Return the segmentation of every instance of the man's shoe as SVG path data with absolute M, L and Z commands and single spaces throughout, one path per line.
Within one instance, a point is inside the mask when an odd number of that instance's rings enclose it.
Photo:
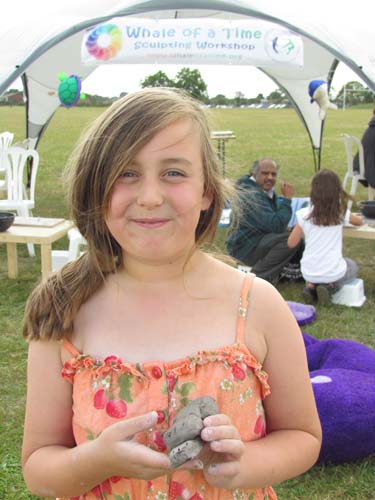
M 317 296 L 316 289 L 314 288 L 305 287 L 302 292 L 302 294 L 305 300 L 308 304 L 313 304 L 317 302 Z
M 331 292 L 328 284 L 320 284 L 316 286 L 317 299 L 319 304 L 322 305 L 329 305 L 331 302 L 331 296 L 332 292 Z

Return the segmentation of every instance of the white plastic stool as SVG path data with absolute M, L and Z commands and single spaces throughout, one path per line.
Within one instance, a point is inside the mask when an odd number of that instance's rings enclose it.
M 332 295 L 332 302 L 335 304 L 345 305 L 351 307 L 361 307 L 366 300 L 364 293 L 364 283 L 362 279 L 354 279 L 343 286 L 339 291 Z
M 68 250 L 52 250 L 52 270 L 55 271 L 67 263 L 76 259 L 81 255 L 81 245 L 87 244 L 86 240 L 81 234 L 77 228 L 73 228 L 68 231 L 69 246 Z

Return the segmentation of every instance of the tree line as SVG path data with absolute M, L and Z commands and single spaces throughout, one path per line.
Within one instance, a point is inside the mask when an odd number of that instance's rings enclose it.
M 206 104 L 216 106 L 233 106 L 237 107 L 255 104 L 269 103 L 278 104 L 288 104 L 289 101 L 284 93 L 278 89 L 272 92 L 269 96 L 265 97 L 261 92 L 256 97 L 248 98 L 240 91 L 236 92 L 234 98 L 229 98 L 222 94 L 219 94 L 214 97 L 210 98 L 207 92 L 207 85 L 202 76 L 199 70 L 185 67 L 180 70 L 176 75 L 175 79 L 169 78 L 163 71 L 159 71 L 145 78 L 141 83 L 141 88 L 152 87 L 169 87 L 182 89 L 189 93 L 190 95 Z
M 170 78 L 161 70 L 156 73 L 145 78 L 141 83 L 141 88 L 159 86 L 181 88 L 185 90 L 191 95 L 206 104 L 217 106 L 233 106 L 237 107 L 255 104 L 281 104 L 292 105 L 287 95 L 283 90 L 279 89 L 274 90 L 267 97 L 260 93 L 256 97 L 248 98 L 240 91 L 236 92 L 234 98 L 229 98 L 222 94 L 219 94 L 214 97 L 210 98 L 207 93 L 207 86 L 200 73 L 197 69 L 182 68 L 177 74 L 174 80 Z M 356 81 L 352 81 L 345 84 L 337 94 L 336 98 L 332 100 L 340 107 L 350 106 L 369 103 L 374 103 L 374 93 L 367 87 Z
M 213 97 L 209 97 L 207 91 L 207 85 L 202 76 L 199 70 L 183 67 L 176 75 L 174 79 L 167 76 L 163 71 L 159 71 L 154 74 L 147 76 L 140 84 L 142 88 L 151 87 L 166 87 L 183 89 L 195 98 L 207 105 L 214 106 L 220 106 L 237 107 L 262 104 L 271 105 L 270 104 L 292 106 L 288 96 L 283 90 L 279 89 L 274 90 L 267 96 L 260 93 L 255 97 L 247 98 L 241 91 L 237 91 L 234 98 L 228 98 L 223 94 L 219 94 Z M 374 93 L 367 87 L 356 81 L 352 81 L 345 84 L 337 94 L 335 98 L 331 100 L 337 104 L 339 108 L 351 107 L 351 106 L 370 103 L 374 104 Z M 98 95 L 94 95 L 86 94 L 86 100 L 79 101 L 78 105 L 83 106 L 108 106 L 119 97 L 105 97 Z M 0 105 L 24 105 L 22 91 L 10 89 L 0 99 Z M 121 97 L 126 93 L 123 93 L 119 96 Z M 14 96 L 14 100 L 10 98 Z

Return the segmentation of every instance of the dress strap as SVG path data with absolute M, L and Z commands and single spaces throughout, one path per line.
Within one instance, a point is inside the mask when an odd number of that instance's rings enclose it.
M 81 354 L 74 346 L 65 336 L 62 340 L 62 348 L 64 349 L 68 352 L 73 356 L 78 356 Z
M 249 297 L 251 288 L 255 275 L 253 274 L 247 274 L 244 279 L 242 287 L 238 311 L 236 333 L 236 343 L 244 343 L 245 339 L 245 326 L 246 320 L 249 301 Z

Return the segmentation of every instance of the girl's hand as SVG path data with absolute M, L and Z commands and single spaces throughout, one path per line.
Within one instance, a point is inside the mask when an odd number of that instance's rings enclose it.
M 284 197 L 290 199 L 294 196 L 294 189 L 293 185 L 285 181 L 282 181 L 281 184 L 281 192 Z
M 144 445 L 137 442 L 135 435 L 140 432 L 149 430 L 157 423 L 157 412 L 151 412 L 143 415 L 116 423 L 105 429 L 96 440 L 97 452 L 101 455 L 104 469 L 107 471 L 108 477 L 115 476 L 127 477 L 146 480 L 150 480 L 166 474 L 171 468 L 169 459 L 167 455 L 153 450 Z
M 244 443 L 241 439 L 240 434 L 237 428 L 233 426 L 228 416 L 223 414 L 216 414 L 208 417 L 204 419 L 204 428 L 201 433 L 201 438 L 208 443 L 197 458 L 203 462 L 203 473 L 208 483 L 213 486 L 222 488 L 231 489 L 234 487 L 235 479 L 240 471 L 240 461 L 245 449 Z

